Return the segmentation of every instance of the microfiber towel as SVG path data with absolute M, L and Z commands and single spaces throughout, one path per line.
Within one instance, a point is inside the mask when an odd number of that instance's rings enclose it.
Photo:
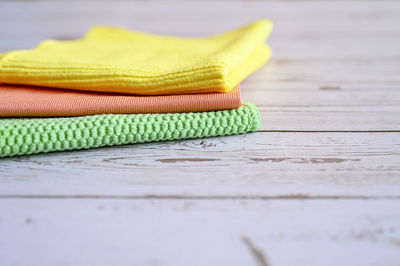
M 239 109 L 210 112 L 163 114 L 142 114 L 118 115 L 112 114 L 74 117 L 52 118 L 6 118 L 0 119 L 0 157 L 23 155 L 56 151 L 93 148 L 97 147 L 148 142 L 229 135 L 245 133 L 258 130 L 260 123 L 260 117 L 258 111 L 252 103 L 243 103 Z
M 265 42 L 272 29 L 272 23 L 267 20 L 261 20 L 245 26 L 219 35 L 200 38 L 181 38 L 146 34 L 113 27 L 94 27 L 81 39 L 70 41 L 60 41 L 52 40 L 44 41 L 32 50 L 21 50 L 0 54 L 0 83 L 31 85 L 69 89 L 148 95 L 225 92 L 229 92 L 245 78 L 264 64 L 269 58 L 271 54 L 270 48 Z
M 228 93 L 191 94 L 181 95 L 149 96 L 144 96 L 113 94 L 97 92 L 87 92 L 49 88 L 24 86 L 8 85 L 0 84 L 0 117 L 39 117 L 78 116 L 100 114 L 127 114 L 150 113 L 168 113 L 191 112 L 211 111 L 232 109 L 240 107 L 241 103 L 240 96 L 240 91 L 238 86 Z

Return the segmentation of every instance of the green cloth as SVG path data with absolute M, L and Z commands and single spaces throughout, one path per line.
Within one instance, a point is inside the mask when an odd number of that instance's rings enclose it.
M 97 147 L 170 140 L 209 137 L 238 134 L 255 131 L 260 127 L 260 117 L 257 109 L 252 103 L 243 103 L 241 107 L 237 109 L 211 112 L 163 114 L 135 114 L 127 115 L 113 114 L 58 118 L 10 118 L 0 119 L 0 157 L 68 150 L 93 148 Z

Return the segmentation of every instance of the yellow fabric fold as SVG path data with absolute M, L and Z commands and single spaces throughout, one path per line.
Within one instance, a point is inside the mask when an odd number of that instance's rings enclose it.
M 228 92 L 249 75 L 260 67 L 269 59 L 271 52 L 265 41 L 272 29 L 272 23 L 267 20 L 261 20 L 243 27 L 218 35 L 200 38 L 181 38 L 146 34 L 113 27 L 94 27 L 81 39 L 70 41 L 58 41 L 52 40 L 44 41 L 32 50 L 21 50 L 0 54 L 0 83 L 42 86 L 69 89 L 151 95 L 193 93 Z

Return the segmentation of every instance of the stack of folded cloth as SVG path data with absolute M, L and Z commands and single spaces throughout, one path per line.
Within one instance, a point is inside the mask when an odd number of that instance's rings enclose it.
M 0 54 L 0 157 L 135 143 L 239 134 L 257 130 L 260 123 L 259 113 L 252 103 L 241 102 L 239 83 L 265 63 L 270 58 L 270 50 L 265 41 L 272 29 L 272 23 L 266 20 L 261 20 L 238 29 L 219 35 L 201 38 L 179 38 L 146 34 L 110 27 L 94 27 L 81 39 L 70 41 L 45 40 L 36 49 L 15 51 Z

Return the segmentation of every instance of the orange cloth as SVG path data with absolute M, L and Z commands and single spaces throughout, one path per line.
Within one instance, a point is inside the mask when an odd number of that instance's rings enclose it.
M 152 96 L 138 96 L 75 91 L 35 87 L 21 86 L 0 84 L 0 117 L 21 117 L 74 116 L 101 114 L 126 114 L 149 113 L 166 113 L 212 111 L 239 108 L 241 104 L 239 86 L 235 87 L 231 92 L 225 93 L 194 94 L 180 95 Z

